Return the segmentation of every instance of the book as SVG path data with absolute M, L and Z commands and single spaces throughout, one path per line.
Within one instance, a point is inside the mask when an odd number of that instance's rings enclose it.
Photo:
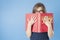
M 43 21 L 44 17 L 48 17 L 49 21 L 50 21 L 51 18 L 52 22 L 51 20 L 52 27 L 53 29 L 53 13 L 37 13 L 35 14 L 31 13 L 27 13 L 26 16 L 26 31 L 28 26 L 27 27 L 28 24 L 28 20 L 27 22 L 28 18 L 30 21 L 32 17 L 35 17 L 36 22 L 32 25 L 33 27 L 31 29 L 32 32 L 47 32 L 48 31 L 48 27 L 47 26 Z

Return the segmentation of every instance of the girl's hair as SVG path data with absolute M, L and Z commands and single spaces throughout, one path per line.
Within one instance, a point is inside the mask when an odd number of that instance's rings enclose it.
M 35 13 L 37 10 L 37 8 L 42 7 L 43 10 L 42 10 L 44 14 L 46 12 L 46 8 L 45 8 L 44 4 L 43 4 L 39 2 L 40 3 L 35 4 L 34 8 L 33 6 L 33 11 L 31 12 Z

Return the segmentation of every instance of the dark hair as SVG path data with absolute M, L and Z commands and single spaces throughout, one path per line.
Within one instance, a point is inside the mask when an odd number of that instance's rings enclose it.
M 43 4 L 39 2 L 40 3 L 35 4 L 34 8 L 33 6 L 33 11 L 31 12 L 35 13 L 37 10 L 37 8 L 42 7 L 43 10 L 42 10 L 44 14 L 46 11 L 44 4 Z

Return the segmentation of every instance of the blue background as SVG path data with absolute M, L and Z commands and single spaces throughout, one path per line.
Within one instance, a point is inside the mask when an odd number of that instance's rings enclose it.
M 46 7 L 47 12 L 52 12 L 54 15 L 54 37 L 50 40 L 60 40 L 60 30 L 59 32 L 60 28 L 60 6 L 59 2 L 60 4 L 60 0 L 0 0 L 0 40 L 29 40 L 29 38 L 27 38 L 25 31 L 25 14 L 27 13 L 31 13 L 32 11 L 33 6 L 38 2 L 42 2 Z

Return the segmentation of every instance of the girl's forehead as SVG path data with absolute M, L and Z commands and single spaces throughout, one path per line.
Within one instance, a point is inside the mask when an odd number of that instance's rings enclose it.
M 36 10 L 39 11 L 44 9 L 42 7 L 38 7 Z

